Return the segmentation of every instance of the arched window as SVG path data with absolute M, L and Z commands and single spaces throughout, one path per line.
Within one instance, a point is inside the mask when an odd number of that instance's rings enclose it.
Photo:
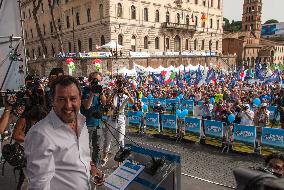
M 42 56 L 41 48 L 39 46 L 38 48 L 38 55 L 39 57 Z
M 78 40 L 78 52 L 81 52 L 82 49 L 82 45 L 81 40 Z
M 121 18 L 122 16 L 122 5 L 123 4 L 119 3 L 117 5 L 117 17 Z
M 185 44 L 185 50 L 189 50 L 189 41 L 190 40 L 186 39 Z
M 99 13 L 100 19 L 103 19 L 104 17 L 104 12 L 103 7 L 104 9 L 103 4 L 100 4 L 99 7 Z
M 71 53 L 72 49 L 72 47 L 71 42 L 68 42 L 68 52 Z
M 131 19 L 136 19 L 136 8 L 133 4 L 131 7 Z
M 89 51 L 92 51 L 93 47 L 92 49 L 93 45 L 92 47 L 93 43 L 93 42 L 92 38 L 90 38 L 88 39 Z
M 105 38 L 103 34 L 101 37 L 101 46 L 105 44 Z
M 118 43 L 119 45 L 123 45 L 123 38 L 122 34 L 119 34 L 118 37 Z
M 80 25 L 80 15 L 78 11 L 76 14 L 76 24 L 79 25 Z
M 148 21 L 148 8 L 144 8 L 144 21 Z
M 197 50 L 198 42 L 196 38 L 194 41 L 194 50 Z
M 70 28 L 70 23 L 69 16 L 66 16 L 66 27 L 69 28 Z
M 219 50 L 219 41 L 216 41 L 216 50 Z
M 52 56 L 55 57 L 55 50 L 52 44 L 51 48 L 52 52 Z
M 195 16 L 195 26 L 198 26 L 198 18 L 199 17 Z
M 205 46 L 205 40 L 202 40 L 201 45 L 201 50 L 204 50 Z
M 136 50 L 136 37 L 133 35 L 131 39 L 131 49 L 134 53 Z
M 91 22 L 91 11 L 89 7 L 87 10 L 87 21 L 90 22 Z
M 170 13 L 168 12 L 166 12 L 166 22 L 169 23 L 170 21 Z
M 144 49 L 148 49 L 148 36 L 145 36 L 144 39 Z
M 210 40 L 208 46 L 209 44 L 209 49 L 211 52 L 212 48 L 212 40 Z
M 155 40 L 155 49 L 160 49 L 160 45 L 159 40 L 160 42 L 159 37 L 156 37 Z
M 170 48 L 170 39 L 168 38 L 166 38 L 165 44 L 165 48 L 166 50 Z
M 175 52 L 180 51 L 181 51 L 181 40 L 179 36 L 177 35 L 174 40 L 174 51 L 177 51 Z
M 186 17 L 186 25 L 189 25 L 190 23 L 190 18 L 188 14 Z
M 159 22 L 159 10 L 156 10 L 155 15 L 155 22 Z
M 180 15 L 181 14 L 177 13 L 177 23 L 180 24 Z

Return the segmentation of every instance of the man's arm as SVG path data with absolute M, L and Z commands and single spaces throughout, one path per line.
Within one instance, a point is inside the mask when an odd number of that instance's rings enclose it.
M 5 108 L 5 109 L 0 119 L 0 134 L 3 134 L 9 123 L 9 121 L 11 113 L 11 108 Z
M 55 171 L 55 167 L 53 155 L 53 149 L 52 142 L 49 141 L 46 136 L 36 131 L 30 131 L 26 137 L 25 140 L 25 154 L 27 161 L 27 176 L 29 180 L 29 190 L 50 190 L 50 182 L 54 175 Z

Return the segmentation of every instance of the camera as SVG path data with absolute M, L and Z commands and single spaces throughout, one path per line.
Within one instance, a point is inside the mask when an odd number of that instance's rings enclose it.
M 103 90 L 103 89 L 102 85 L 99 85 L 99 81 L 97 79 L 93 79 L 91 82 L 90 86 L 91 84 L 91 86 L 90 90 L 95 94 L 101 94 Z
M 125 79 L 121 76 L 118 76 L 116 82 L 115 81 L 116 87 L 115 91 L 118 93 L 123 93 L 124 92 L 124 88 L 125 88 L 127 83 Z

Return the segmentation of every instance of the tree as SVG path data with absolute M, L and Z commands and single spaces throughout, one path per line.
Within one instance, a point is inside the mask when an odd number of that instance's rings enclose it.
M 226 31 L 230 31 L 230 21 L 226 18 L 224 16 L 223 20 L 225 24 L 224 25 L 224 30 Z
M 32 14 L 35 21 L 37 33 L 40 41 L 40 43 L 42 47 L 44 55 L 47 56 L 47 51 L 46 46 L 45 44 L 43 35 L 42 35 L 40 27 L 38 18 L 37 14 L 39 9 L 42 4 L 42 0 L 33 0 L 33 7 Z
M 53 0 L 48 0 L 48 4 L 49 6 L 50 12 L 52 19 L 52 25 L 54 26 L 57 40 L 58 40 L 60 51 L 60 52 L 64 52 L 62 38 L 60 34 L 59 28 L 57 24 L 56 23 L 55 19 L 54 14 L 55 1 L 54 0 L 52 1 Z M 60 24 L 59 22 L 58 24 Z
M 267 20 L 264 24 L 268 24 L 279 23 L 279 21 L 274 19 L 269 19 L 271 20 Z

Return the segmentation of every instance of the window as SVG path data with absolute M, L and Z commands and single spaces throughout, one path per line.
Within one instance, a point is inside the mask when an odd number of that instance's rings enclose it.
M 185 44 L 185 50 L 189 50 L 189 41 L 190 40 L 186 39 Z
M 27 58 L 30 58 L 29 50 L 27 48 L 26 50 L 26 54 Z
M 159 10 L 156 10 L 155 15 L 155 22 L 159 22 Z
M 72 50 L 72 47 L 71 42 L 68 42 L 68 50 L 70 54 Z
M 123 38 L 122 34 L 119 34 L 118 37 L 118 43 L 119 45 L 123 45 Z
M 76 14 L 76 24 L 79 25 L 80 25 L 80 15 L 78 11 Z
M 186 17 L 186 25 L 189 25 L 190 23 L 190 18 L 188 14 Z
M 25 39 L 29 38 L 28 37 L 28 34 L 26 30 L 25 31 Z
M 101 46 L 105 44 L 105 38 L 103 34 L 101 37 Z
M 32 49 L 32 58 L 35 59 L 35 51 L 36 50 Z
M 38 55 L 39 57 L 42 56 L 41 48 L 39 46 L 38 48 Z
M 210 28 L 213 28 L 213 19 L 211 17 L 210 22 Z
M 21 12 L 23 13 L 23 19 L 27 18 L 26 17 L 25 12 Z
M 198 4 L 198 0 L 195 0 L 195 4 L 197 5 Z
M 89 51 L 92 51 L 93 48 L 92 47 L 93 43 L 92 38 L 90 38 L 88 39 Z
M 219 41 L 216 41 L 216 50 L 219 50 Z
M 212 40 L 210 40 L 208 46 L 209 44 L 209 49 L 211 52 L 212 48 Z
M 69 16 L 66 16 L 66 27 L 69 28 L 70 28 L 70 21 Z
M 122 16 L 122 5 L 123 4 L 119 3 L 117 5 L 117 17 L 121 18 Z
M 166 50 L 170 48 L 170 42 L 169 38 L 166 38 L 165 47 Z
M 144 49 L 148 49 L 148 42 L 149 44 L 148 40 L 148 36 L 145 36 L 144 39 Z
M 31 10 L 29 8 L 28 13 L 29 11 L 29 18 L 31 18 Z
M 131 49 L 134 53 L 136 50 L 136 37 L 133 35 L 131 39 Z
M 195 26 L 198 26 L 198 18 L 199 17 L 195 16 Z
M 220 20 L 218 18 L 217 23 L 217 30 L 219 30 L 220 26 Z
M 221 0 L 218 0 L 218 3 L 217 6 L 219 10 L 221 6 Z
M 89 7 L 87 10 L 87 22 L 91 22 L 91 11 Z
M 144 21 L 148 21 L 148 8 L 144 8 Z
M 50 33 L 53 33 L 53 24 L 54 23 L 50 22 Z
M 45 24 L 43 24 L 43 34 L 46 35 L 46 31 Z
M 198 42 L 196 38 L 194 41 L 194 50 L 197 50 Z
M 136 8 L 133 4 L 131 7 L 131 19 L 136 19 Z
M 170 21 L 170 14 L 167 10 L 166 15 L 166 22 L 169 23 Z
M 62 31 L 61 30 L 61 20 L 59 19 L 57 20 L 58 26 L 58 30 Z
M 99 7 L 99 13 L 100 19 L 103 19 L 104 17 L 103 4 L 100 4 Z
M 203 4 L 202 2 L 203 6 L 206 6 L 206 0 L 203 0 Z
M 155 49 L 160 49 L 160 46 L 159 41 L 160 41 L 158 36 L 157 38 L 156 36 L 155 41 Z
M 214 7 L 214 0 L 211 0 L 211 7 Z
M 177 23 L 180 24 L 180 15 L 181 14 L 177 13 Z
M 181 40 L 179 36 L 177 35 L 174 40 L 174 46 L 175 44 L 174 49 L 175 52 L 181 51 Z
M 52 55 L 54 58 L 55 54 L 55 50 L 52 44 L 51 48 L 52 52 Z
M 81 40 L 78 40 L 78 52 L 81 52 L 82 49 L 82 45 Z
M 31 29 L 30 28 L 31 38 L 33 38 L 33 30 Z
M 205 46 L 205 40 L 202 40 L 201 45 L 201 50 L 204 50 Z

